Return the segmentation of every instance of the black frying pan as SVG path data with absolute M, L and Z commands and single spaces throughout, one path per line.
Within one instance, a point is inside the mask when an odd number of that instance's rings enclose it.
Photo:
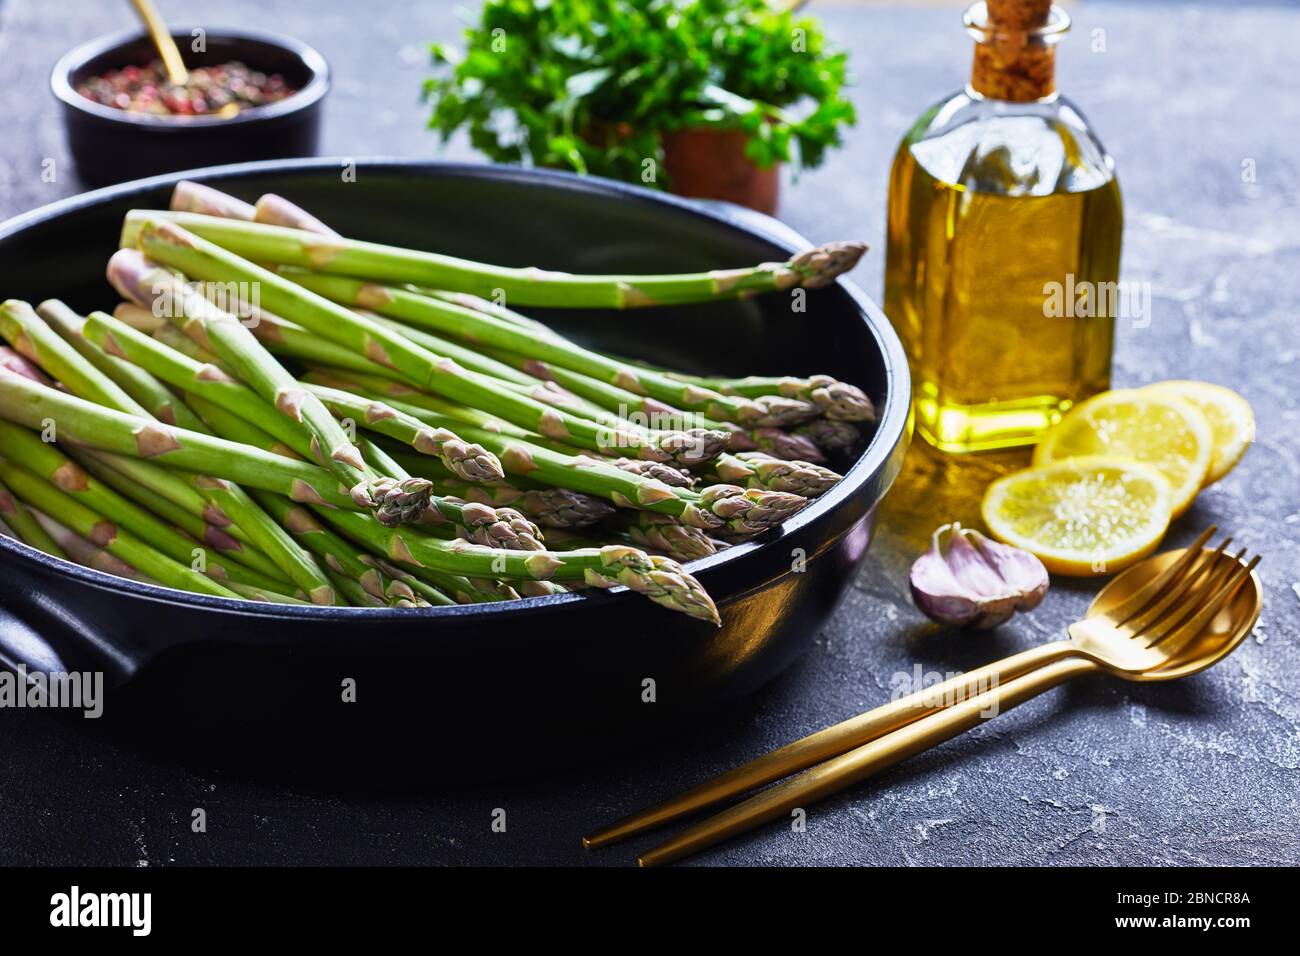
M 114 689 L 98 727 L 120 728 L 129 739 L 283 767 L 323 757 L 324 771 L 365 754 L 371 767 L 496 774 L 580 759 L 680 725 L 683 717 L 748 693 L 780 672 L 807 648 L 855 571 L 871 540 L 875 508 L 899 471 L 909 435 L 909 378 L 901 345 L 877 306 L 844 281 L 808 294 L 806 312 L 794 312 L 784 293 L 724 304 L 626 312 L 551 311 L 545 317 L 576 338 L 611 350 L 692 370 L 731 373 L 828 373 L 863 386 L 880 409 L 880 421 L 860 459 L 837 463 L 847 478 L 776 532 L 689 566 L 717 601 L 725 625 L 719 630 L 621 591 L 537 598 L 515 603 L 409 610 L 269 606 L 182 593 L 124 580 L 57 560 L 0 536 L 0 661 L 34 670 L 102 670 Z M 386 161 L 360 162 L 354 182 L 344 182 L 340 160 L 290 160 L 225 167 L 122 184 L 48 206 L 0 225 L 0 298 L 62 298 L 78 310 L 111 309 L 117 299 L 102 277 L 125 211 L 134 207 L 164 208 L 175 180 L 197 178 L 251 201 L 268 190 L 294 199 L 346 234 L 500 263 L 587 272 L 684 272 L 784 259 L 800 240 L 774 220 L 729 208 L 713 208 L 602 180 L 511 168 Z M 341 684 L 348 677 L 357 681 L 357 703 L 341 702 Z M 646 680 L 653 680 L 655 703 L 645 702 Z

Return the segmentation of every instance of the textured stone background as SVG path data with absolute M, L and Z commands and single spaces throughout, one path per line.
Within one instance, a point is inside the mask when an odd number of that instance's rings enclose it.
M 1055 691 L 864 786 L 811 809 L 806 834 L 771 827 L 698 858 L 707 864 L 1271 864 L 1300 862 L 1300 700 L 1297 696 L 1300 496 L 1297 300 L 1300 289 L 1300 168 L 1294 151 L 1300 115 L 1294 48 L 1300 13 L 1293 5 L 1072 4 L 1076 28 L 1061 52 L 1060 85 L 1091 116 L 1118 162 L 1127 208 L 1123 277 L 1152 283 L 1155 313 L 1149 329 L 1121 328 L 1116 356 L 1116 385 L 1194 376 L 1235 386 L 1251 400 L 1259 417 L 1258 442 L 1237 471 L 1203 495 L 1167 539 L 1179 545 L 1212 520 L 1263 555 L 1267 606 L 1258 630 L 1233 657 L 1207 674 L 1164 687 L 1097 680 Z M 965 669 L 1058 635 L 1089 601 L 1093 586 L 1058 582 L 1043 607 L 989 636 L 945 634 L 924 621 L 907 598 L 906 569 L 932 527 L 947 519 L 976 523 L 979 489 L 1024 456 L 943 462 L 917 447 L 883 514 L 881 532 L 861 576 L 811 652 L 773 685 L 709 726 L 636 755 L 526 783 L 399 795 L 368 793 L 353 780 L 331 792 L 170 766 L 90 739 L 75 725 L 24 712 L 0 712 L 0 862 L 150 865 L 172 863 L 474 863 L 625 864 L 633 847 L 584 856 L 576 841 L 582 831 L 889 697 L 891 677 L 920 663 L 927 672 Z M 861 123 L 826 167 L 787 189 L 782 217 L 816 241 L 858 235 L 881 245 L 888 162 L 902 131 L 926 105 L 963 83 L 971 53 L 954 5 L 916 9 L 820 2 L 816 9 L 854 58 Z M 329 154 L 467 158 L 461 143 L 441 153 L 423 128 L 417 96 L 427 42 L 458 30 L 450 3 L 214 1 L 201 5 L 208 24 L 260 25 L 316 44 L 336 69 L 323 150 Z M 127 6 L 88 0 L 0 0 L 0 215 L 11 215 L 78 191 L 45 80 L 55 58 L 75 42 L 128 24 Z M 873 253 L 853 278 L 878 296 L 882 259 Z M 188 816 L 196 805 L 208 810 L 208 834 L 192 836 Z M 489 832 L 493 807 L 508 809 L 508 833 Z M 60 176 L 48 185 L 39 178 L 43 158 L 54 157 Z M 162 6 L 179 21 L 188 5 L 174 0 Z M 1257 182 L 1242 182 L 1244 160 L 1254 161 Z M 1092 52 L 1097 30 L 1104 30 L 1105 52 Z

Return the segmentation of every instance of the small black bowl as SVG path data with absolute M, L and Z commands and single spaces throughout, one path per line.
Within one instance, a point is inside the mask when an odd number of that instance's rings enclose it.
M 144 33 L 128 32 L 92 40 L 68 52 L 56 63 L 51 76 L 52 91 L 62 104 L 69 146 L 81 178 L 89 184 L 102 185 L 201 166 L 253 160 L 313 156 L 318 144 L 322 101 L 330 85 L 327 61 L 313 48 L 292 39 L 256 32 L 207 32 L 204 52 L 191 52 L 191 31 L 178 27 L 174 35 L 188 67 L 217 65 L 235 60 L 268 74 L 279 73 L 296 92 L 279 101 L 246 110 L 231 118 L 212 116 L 170 117 L 133 113 L 96 103 L 78 93 L 76 87 L 91 77 L 129 65 L 143 66 L 158 57 L 151 40 Z

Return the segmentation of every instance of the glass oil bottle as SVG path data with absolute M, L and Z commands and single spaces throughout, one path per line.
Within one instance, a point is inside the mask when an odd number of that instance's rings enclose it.
M 1080 112 L 1054 89 L 1055 46 L 1070 25 L 1066 12 L 1041 0 L 987 0 L 967 9 L 964 25 L 977 42 L 971 81 L 967 88 L 928 109 L 903 138 L 893 165 L 889 193 L 885 309 L 909 351 L 918 431 L 932 444 L 951 453 L 1032 444 L 1075 403 L 1109 386 L 1122 226 L 1122 203 L 1112 161 Z

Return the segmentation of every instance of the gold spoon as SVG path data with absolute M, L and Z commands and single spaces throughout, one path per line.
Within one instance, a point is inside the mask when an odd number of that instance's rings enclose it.
M 758 793 L 747 800 L 693 826 L 637 859 L 641 866 L 663 865 L 812 803 L 974 727 L 988 719 L 1074 677 L 1101 672 L 1136 681 L 1170 680 L 1195 673 L 1221 660 L 1242 642 L 1257 620 L 1262 603 L 1262 587 L 1254 572 L 1259 556 L 1243 564 L 1244 552 L 1228 557 L 1222 545 L 1213 552 L 1197 552 L 1187 561 L 1187 551 L 1162 554 L 1132 568 L 1094 599 L 1093 606 L 1113 614 L 1131 604 L 1130 597 L 1152 579 L 1167 581 L 1139 610 L 1120 613 L 1125 621 L 1106 630 L 1097 622 L 1109 619 L 1096 614 L 1083 637 L 1072 637 L 1076 652 L 887 734 Z M 1184 570 L 1169 579 L 1166 572 L 1180 564 Z
M 182 87 L 188 80 L 188 74 L 175 41 L 152 0 L 131 0 L 132 4 L 151 37 L 159 53 L 171 83 Z
M 1081 658 L 1099 668 L 1111 668 L 1105 648 L 1118 647 L 1124 662 L 1115 672 L 1134 680 L 1166 679 L 1192 671 L 1173 673 L 1163 666 L 1175 649 L 1167 643 L 1158 651 L 1130 641 L 1120 645 L 1118 635 L 1128 634 L 1198 586 L 1219 563 L 1227 541 L 1205 561 L 1202 547 L 1215 529 L 1211 525 L 1187 549 L 1150 558 L 1115 578 L 1094 598 L 1086 618 L 1071 627 L 1071 640 L 1042 645 L 895 701 L 821 731 L 746 764 L 671 799 L 595 832 L 582 841 L 589 848 L 604 846 L 661 825 L 849 751 L 924 718 L 956 702 L 965 701 L 1035 669 L 1067 658 Z M 1230 607 L 1234 614 L 1244 611 L 1240 604 L 1249 590 L 1258 598 L 1258 581 L 1236 595 Z M 1236 646 L 1220 640 L 1221 656 Z M 1191 641 L 1184 650 L 1200 647 L 1201 641 Z M 1211 623 L 1217 628 L 1226 611 Z M 1258 614 L 1257 599 L 1249 625 Z

